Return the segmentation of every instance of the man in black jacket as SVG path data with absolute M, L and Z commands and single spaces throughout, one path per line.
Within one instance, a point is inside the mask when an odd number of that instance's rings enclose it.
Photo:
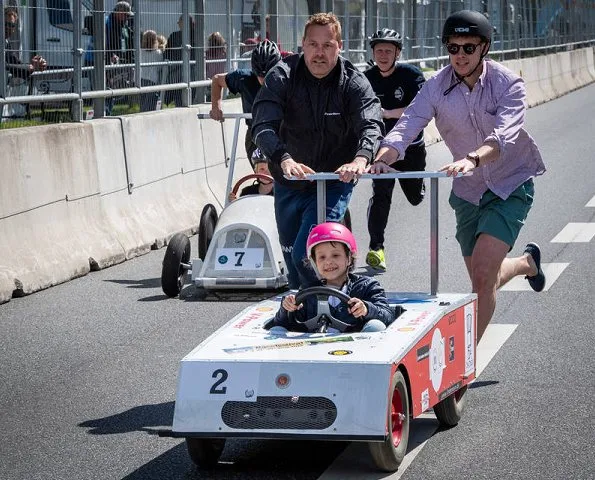
M 354 181 L 365 169 L 373 155 L 383 131 L 380 103 L 366 78 L 351 63 L 339 56 L 342 47 L 340 22 L 333 13 L 319 13 L 310 17 L 306 24 L 302 42 L 303 54 L 290 56 L 269 71 L 253 105 L 252 136 L 256 144 L 271 161 L 271 172 L 275 180 L 275 212 L 280 241 L 288 270 L 290 288 L 306 287 L 317 282 L 317 278 L 306 256 L 306 240 L 310 230 L 317 222 L 316 185 L 310 182 L 289 181 L 285 177 L 305 178 L 306 174 L 318 172 L 338 172 L 340 181 L 327 181 L 326 221 L 342 221 L 352 193 Z
M 16 31 L 18 27 L 18 10 L 14 7 L 4 7 L 5 45 L 5 57 L 6 69 L 13 77 L 20 78 L 25 80 L 29 78 L 30 74 L 35 71 L 44 71 L 47 66 L 46 60 L 42 57 L 37 55 L 32 58 L 29 64 L 23 64 L 20 59 L 17 52 L 10 49 L 9 39 Z

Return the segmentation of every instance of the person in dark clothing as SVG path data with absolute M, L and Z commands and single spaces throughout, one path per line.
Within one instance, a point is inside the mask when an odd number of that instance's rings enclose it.
M 373 34 L 370 39 L 375 65 L 364 72 L 381 103 L 385 131 L 389 132 L 395 125 L 405 109 L 414 98 L 425 81 L 422 71 L 416 66 L 397 62 L 402 51 L 402 40 L 400 34 L 393 30 L 385 28 Z M 370 200 L 368 210 L 368 231 L 370 236 L 369 251 L 366 257 L 366 263 L 376 269 L 386 270 L 384 246 L 384 233 L 387 225 L 395 183 L 394 179 L 373 180 L 373 194 Z M 404 158 L 395 164 L 394 169 L 401 171 L 421 171 L 425 169 L 426 161 L 426 151 L 422 131 L 406 151 Z M 408 201 L 414 206 L 420 204 L 424 198 L 425 190 L 423 179 L 399 179 L 400 186 Z
M 273 195 L 273 183 L 272 179 L 270 180 L 257 179 L 253 184 L 243 188 L 240 193 L 239 197 L 250 195 Z M 268 161 L 257 147 L 252 156 L 252 162 L 255 174 L 267 175 L 270 176 L 270 173 L 268 165 Z M 233 192 L 229 192 L 229 200 L 233 201 L 237 199 L 237 197 Z
M 351 273 L 354 267 L 354 262 L 357 252 L 357 246 L 353 234 L 342 224 L 328 222 L 316 226 L 310 233 L 307 242 L 308 255 L 321 280 L 320 284 L 337 289 L 351 297 L 347 304 L 332 296 L 328 298 L 330 314 L 338 320 L 350 325 L 345 331 L 356 331 L 371 332 L 384 330 L 395 319 L 395 313 L 389 304 L 384 290 L 376 279 Z M 306 297 L 303 304 L 296 305 L 294 293 L 285 296 L 272 324 L 271 334 L 283 334 L 287 331 L 307 331 L 304 321 L 314 317 L 317 313 L 317 296 Z M 326 332 L 334 333 L 330 326 Z M 290 317 L 289 312 L 294 312 Z
M 182 62 L 182 31 L 184 27 L 184 17 L 182 14 L 178 20 L 178 26 L 179 30 L 172 32 L 167 39 L 166 48 L 164 52 L 164 59 L 173 62 Z M 168 83 L 180 83 L 182 80 L 182 64 L 169 65 L 167 80 Z M 168 104 L 173 102 L 177 106 L 182 106 L 182 92 L 179 90 L 170 90 L 165 93 L 164 103 Z M 195 24 L 194 17 L 188 14 L 188 22 L 190 30 L 190 42 L 192 46 L 196 46 L 195 35 Z M 192 61 L 196 59 L 195 50 L 192 48 L 190 57 Z
M 373 155 L 383 131 L 380 102 L 364 75 L 348 61 L 339 56 L 342 47 L 340 22 L 332 12 L 312 15 L 306 24 L 302 43 L 303 53 L 287 57 L 269 71 L 253 105 L 252 135 L 256 144 L 270 160 L 270 168 L 275 181 L 275 212 L 279 237 L 288 270 L 290 288 L 306 287 L 318 281 L 306 257 L 306 240 L 311 228 L 317 223 L 316 186 L 313 182 L 289 181 L 290 176 L 304 180 L 307 174 L 317 172 L 338 172 L 339 180 L 326 182 L 326 220 L 336 222 L 343 220 L 354 185 L 354 180 L 364 171 Z
M 131 22 L 134 15 L 130 5 L 127 1 L 120 1 L 115 4 L 113 11 L 107 16 L 105 27 L 105 48 L 106 64 L 130 64 L 134 62 L 133 54 L 134 50 L 133 40 L 134 36 Z M 108 88 L 120 88 L 128 86 L 131 80 L 131 67 L 111 69 L 106 73 L 106 83 Z M 112 112 L 115 101 L 114 97 L 108 97 L 105 101 L 105 114 L 109 116 Z
M 240 94 L 242 103 L 242 109 L 244 113 L 251 113 L 254 100 L 268 72 L 282 58 L 276 43 L 266 40 L 260 43 L 251 51 L 251 69 L 237 69 L 227 73 L 220 73 L 213 76 L 211 87 L 211 105 L 210 118 L 219 121 L 223 121 L 222 102 L 222 92 L 225 87 L 233 94 Z M 248 158 L 251 159 L 257 146 L 253 143 L 250 129 L 252 120 L 245 120 L 248 127 L 245 137 L 245 147 Z
M 14 7 L 4 7 L 5 45 L 5 60 L 6 68 L 12 77 L 19 78 L 24 80 L 28 79 L 31 73 L 35 71 L 43 71 L 47 68 L 47 63 L 45 59 L 39 55 L 33 56 L 29 64 L 23 64 L 16 51 L 10 49 L 10 45 L 9 41 L 11 36 L 15 33 L 18 27 L 18 10 Z

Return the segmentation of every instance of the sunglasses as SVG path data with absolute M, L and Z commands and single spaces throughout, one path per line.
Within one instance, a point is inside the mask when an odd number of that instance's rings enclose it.
M 463 45 L 453 43 L 446 44 L 446 48 L 449 53 L 450 54 L 454 55 L 458 54 L 460 49 L 462 48 L 465 54 L 469 55 L 473 54 L 481 43 L 477 44 L 471 43 L 467 43 Z
M 17 28 L 17 24 L 16 22 L 12 22 L 6 21 L 5 20 L 4 25 L 6 29 L 11 28 L 15 29 Z

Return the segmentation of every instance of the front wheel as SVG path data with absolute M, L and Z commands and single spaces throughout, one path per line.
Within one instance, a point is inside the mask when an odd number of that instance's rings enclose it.
M 226 440 L 222 439 L 196 438 L 186 438 L 186 444 L 189 455 L 193 463 L 197 466 L 206 469 L 211 469 L 216 466 L 223 451 Z
M 391 400 L 388 409 L 388 417 L 387 421 L 388 429 L 388 436 L 384 442 L 370 442 L 369 445 L 370 452 L 377 467 L 381 470 L 387 472 L 393 472 L 397 470 L 402 462 L 407 451 L 410 421 L 410 409 L 407 384 L 403 375 L 398 369 L 394 375 L 391 384 Z
M 457 425 L 461 418 L 465 403 L 465 394 L 468 387 L 466 385 L 441 401 L 434 406 L 434 412 L 441 426 L 446 427 L 451 427 Z
M 188 269 L 188 263 L 190 258 L 191 250 L 190 242 L 187 236 L 182 233 L 176 233 L 169 241 L 163 261 L 162 267 L 161 284 L 163 292 L 169 297 L 175 297 L 180 294 L 184 283 L 184 277 Z

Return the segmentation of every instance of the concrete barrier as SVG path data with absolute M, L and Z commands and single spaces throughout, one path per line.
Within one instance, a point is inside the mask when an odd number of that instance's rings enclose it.
M 211 119 L 198 121 L 195 114 L 209 112 L 209 104 L 195 107 L 96 120 L 79 124 L 66 124 L 0 131 L 0 170 L 2 174 L 0 193 L 0 303 L 8 301 L 14 295 L 25 295 L 85 274 L 91 270 L 105 268 L 164 245 L 175 232 L 196 233 L 202 207 L 209 202 L 222 209 L 228 174 L 223 153 L 221 125 Z M 509 67 L 526 79 L 529 106 L 541 103 L 595 80 L 593 47 L 572 52 L 508 62 Z M 245 121 L 240 122 L 236 179 L 251 172 L 244 148 Z M 235 121 L 226 120 L 223 126 L 230 156 Z M 433 122 L 425 130 L 426 144 L 441 140 Z M 240 100 L 225 101 L 225 112 L 241 112 Z

